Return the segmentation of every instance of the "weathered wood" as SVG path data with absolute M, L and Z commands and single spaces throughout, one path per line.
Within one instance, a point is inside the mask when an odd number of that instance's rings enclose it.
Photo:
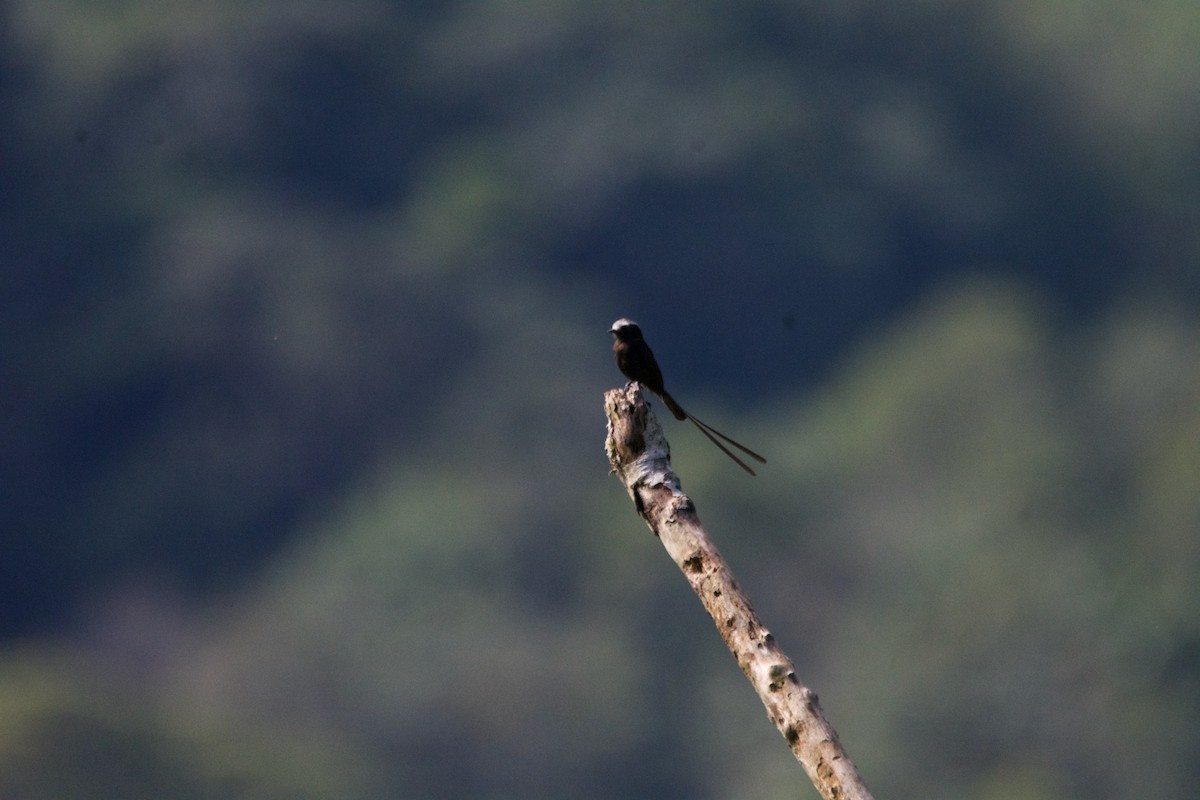
M 784 654 L 738 585 L 723 558 L 702 527 L 693 503 L 683 492 L 670 463 L 670 451 L 661 428 L 636 383 L 605 393 L 605 410 L 609 421 L 606 448 L 613 471 L 627 488 L 636 509 L 676 563 L 714 621 L 723 639 L 762 701 L 769 716 L 822 796 L 830 800 L 871 800 L 871 796 L 818 704 L 817 695 L 797 678 L 792 661 Z

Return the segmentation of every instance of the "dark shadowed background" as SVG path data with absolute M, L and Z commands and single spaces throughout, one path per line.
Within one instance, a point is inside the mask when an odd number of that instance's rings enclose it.
M 12 0 L 0 9 L 0 796 L 18 798 L 771 798 L 816 796 L 684 583 L 606 470 L 601 392 L 623 382 L 611 359 L 608 326 L 620 316 L 639 320 L 679 401 L 770 459 L 751 480 L 692 430 L 664 420 L 683 484 L 756 605 L 821 701 L 876 796 L 1021 800 L 1190 797 L 1200 778 L 1200 85 L 1200 4 L 1177 2 L 863 2 L 543 3 Z

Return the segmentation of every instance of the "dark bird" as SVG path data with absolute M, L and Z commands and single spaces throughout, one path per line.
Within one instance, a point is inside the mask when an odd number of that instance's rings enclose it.
M 617 366 L 626 377 L 648 388 L 661 399 L 677 420 L 689 420 L 720 449 L 752 476 L 756 472 L 718 440 L 720 439 L 761 463 L 766 463 L 766 459 L 739 443 L 689 414 L 666 392 L 661 372 L 653 353 L 644 339 L 639 326 L 634 321 L 622 318 L 616 321 L 609 330 L 615 337 L 613 349 Z

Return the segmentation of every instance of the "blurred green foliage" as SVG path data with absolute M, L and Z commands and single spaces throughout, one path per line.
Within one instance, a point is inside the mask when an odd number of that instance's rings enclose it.
M 0 728 L 0 790 L 5 796 L 33 800 L 69 797 L 178 798 L 246 797 L 265 798 L 335 798 L 367 795 L 362 765 L 335 740 L 307 738 L 276 726 L 261 726 L 243 716 L 219 720 L 209 711 L 195 707 L 171 709 L 131 687 L 118 691 L 96 676 L 96 669 L 73 654 L 60 652 L 36 654 L 9 653 L 0 676 L 0 705 L 6 710 Z
M 711 531 L 879 797 L 1012 798 L 1189 797 L 1198 779 L 1200 697 L 1200 184 L 1196 153 L 1200 9 L 1189 3 L 716 2 L 697 4 L 286 2 L 18 2 L 0 11 L 0 397 L 5 417 L 0 453 L 0 796 L 41 797 L 796 797 L 807 783 L 678 576 L 604 470 L 600 393 L 618 380 L 603 331 L 619 315 L 640 318 L 681 401 L 769 456 L 760 478 L 748 482 L 697 436 L 667 423 L 677 467 Z

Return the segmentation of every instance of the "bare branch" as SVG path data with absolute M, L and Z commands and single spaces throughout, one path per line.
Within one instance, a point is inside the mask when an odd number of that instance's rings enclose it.
M 871 800 L 871 796 L 821 710 L 815 693 L 798 680 L 791 660 L 782 652 L 738 585 L 720 553 L 704 531 L 691 500 L 683 493 L 678 479 L 671 469 L 669 447 L 658 423 L 635 382 L 605 393 L 605 410 L 609 421 L 606 448 L 614 472 L 628 490 L 637 510 L 677 564 L 714 621 L 724 641 L 763 702 L 770 717 L 822 796 L 830 800 Z

